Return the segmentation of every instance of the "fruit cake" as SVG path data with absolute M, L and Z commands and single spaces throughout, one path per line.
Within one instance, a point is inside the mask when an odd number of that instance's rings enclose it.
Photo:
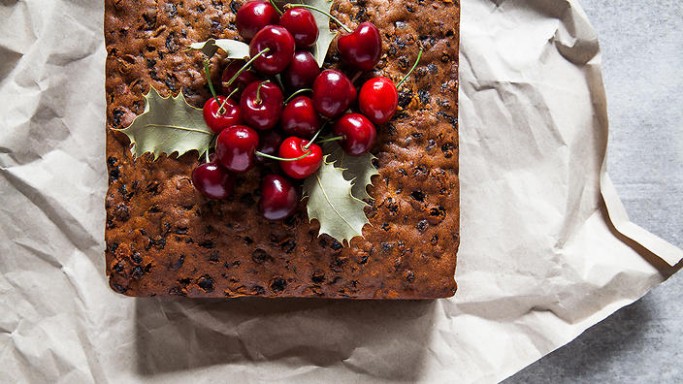
M 107 113 L 106 154 L 109 182 L 106 198 L 106 270 L 112 290 L 130 296 L 183 296 L 197 298 L 230 298 L 252 296 L 271 298 L 426 299 L 449 297 L 456 293 L 455 270 L 459 239 L 458 64 L 460 7 L 458 0 L 361 1 L 333 0 L 331 30 L 339 32 L 329 48 L 323 68 L 348 74 L 354 96 L 363 83 L 381 77 L 390 84 L 403 78 L 423 50 L 411 76 L 398 88 L 395 114 L 374 118 L 376 136 L 365 142 L 374 156 L 373 165 L 376 169 L 363 211 L 368 221 L 360 235 L 344 242 L 322 232 L 319 220 L 309 220 L 300 181 L 289 178 L 292 166 L 256 166 L 229 173 L 230 191 L 211 196 L 198 172 L 223 172 L 219 166 L 210 169 L 195 150 L 179 156 L 147 153 L 134 157 L 129 137 L 120 130 L 132 125 L 137 117 L 145 113 L 145 97 L 153 87 L 163 97 L 182 95 L 188 104 L 199 108 L 224 99 L 213 98 L 210 83 L 220 89 L 221 69 L 231 63 L 219 53 L 211 59 L 210 80 L 205 74 L 206 54 L 189 46 L 211 39 L 256 40 L 260 26 L 256 13 L 238 19 L 241 7 L 268 6 L 268 2 L 225 0 L 105 0 L 106 80 Z M 353 39 L 339 40 L 369 23 L 378 28 L 380 54 L 373 63 L 347 61 L 349 49 L 369 49 Z M 321 114 L 320 119 L 329 121 L 335 132 L 348 132 L 374 108 L 372 99 L 354 97 L 340 108 L 358 111 L 353 117 Z M 287 214 L 267 208 L 279 204 L 272 197 L 280 182 L 288 184 L 296 198 Z M 305 19 L 284 20 L 272 31 L 304 29 Z M 285 99 L 291 92 L 291 83 L 302 80 L 283 75 Z M 265 84 L 257 88 L 257 98 L 268 93 Z M 259 124 L 255 111 L 242 117 Z M 305 38 L 292 32 L 297 47 Z M 221 132 L 216 142 L 216 155 L 220 155 Z M 381 93 L 373 99 L 378 104 L 386 101 Z M 277 13 L 267 24 L 277 23 Z

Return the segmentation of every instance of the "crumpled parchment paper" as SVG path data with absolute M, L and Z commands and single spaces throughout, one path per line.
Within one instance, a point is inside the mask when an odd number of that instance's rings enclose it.
M 683 252 L 629 222 L 603 166 L 607 142 L 607 120 L 597 38 L 577 3 L 569 0 L 462 0 L 461 117 L 462 244 L 456 273 L 460 288 L 454 299 L 425 302 L 359 302 L 300 300 L 267 301 L 251 299 L 237 301 L 132 299 L 110 292 L 104 274 L 104 200 L 107 178 L 104 156 L 104 84 L 103 5 L 101 1 L 39 0 L 6 0 L 0 2 L 0 220 L 0 382 L 178 382 L 430 382 L 493 382 L 503 379 L 569 341 L 617 309 L 632 302 L 678 269 Z

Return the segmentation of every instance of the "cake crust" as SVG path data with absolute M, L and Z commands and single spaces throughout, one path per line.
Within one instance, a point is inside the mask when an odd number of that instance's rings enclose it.
M 259 216 L 256 207 L 261 169 L 240 176 L 232 198 L 219 202 L 206 200 L 192 187 L 190 175 L 197 162 L 196 151 L 177 158 L 143 156 L 133 160 L 126 135 L 111 130 L 127 127 L 144 109 L 144 94 L 153 86 L 165 97 L 182 91 L 190 104 L 200 107 L 209 96 L 200 52 L 186 50 L 189 44 L 213 38 L 239 39 L 234 23 L 236 12 L 242 2 L 226 0 L 105 0 L 105 36 L 108 55 L 106 66 L 108 192 L 106 198 L 106 265 L 111 287 L 117 292 L 132 296 L 237 297 L 241 296 L 376 299 L 432 299 L 452 296 L 457 288 L 454 278 L 459 237 L 458 85 L 459 1 L 335 1 L 333 13 L 352 28 L 364 21 L 372 21 L 382 33 L 384 54 L 374 73 L 398 82 L 409 69 L 421 46 L 426 50 L 414 75 L 399 91 L 399 111 L 391 122 L 378 128 L 378 141 L 374 152 L 379 173 L 369 191 L 374 200 L 366 211 L 371 224 L 363 229 L 364 238 L 356 238 L 346 247 L 326 235 L 318 236 L 318 222 L 308 222 L 304 203 L 293 218 L 280 222 L 269 222 Z M 339 66 L 334 43 L 327 58 L 333 67 Z

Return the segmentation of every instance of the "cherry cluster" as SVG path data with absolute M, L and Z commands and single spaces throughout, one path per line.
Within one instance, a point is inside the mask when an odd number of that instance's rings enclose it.
M 240 35 L 249 42 L 250 60 L 231 60 L 222 72 L 222 95 L 217 94 L 210 80 L 209 85 L 213 95 L 203 107 L 204 119 L 209 128 L 216 133 L 215 153 L 208 162 L 200 165 L 194 171 L 192 177 L 195 188 L 210 199 L 225 199 L 231 194 L 234 184 L 234 175 L 249 171 L 258 163 L 276 160 L 284 176 L 274 173 L 262 178 L 259 211 L 268 220 L 281 220 L 293 214 L 300 199 L 298 189 L 292 180 L 302 180 L 316 173 L 322 164 L 323 154 L 320 143 L 336 140 L 347 154 L 357 156 L 367 153 L 374 145 L 377 134 L 375 124 L 384 124 L 392 118 L 398 105 L 397 87 L 389 78 L 375 77 L 364 83 L 359 92 L 346 74 L 336 69 L 321 70 L 310 50 L 318 39 L 319 31 L 312 11 L 321 12 L 340 25 L 345 31 L 338 39 L 338 52 L 345 65 L 360 73 L 372 70 L 381 58 L 382 42 L 377 26 L 369 22 L 362 23 L 353 32 L 330 14 L 304 4 L 287 4 L 283 13 L 273 2 L 257 1 L 246 2 L 237 12 L 236 23 Z M 334 136 L 323 137 L 321 133 L 330 124 Z M 360 113 L 349 110 L 357 100 Z M 205 68 L 208 79 L 210 71 L 207 61 Z

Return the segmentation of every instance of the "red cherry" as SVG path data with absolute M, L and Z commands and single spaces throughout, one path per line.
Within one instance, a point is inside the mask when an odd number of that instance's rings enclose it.
M 259 30 L 268 25 L 277 24 L 279 20 L 279 15 L 273 6 L 267 1 L 251 1 L 244 4 L 238 11 L 236 17 L 236 23 L 239 34 L 246 40 L 252 39 L 256 35 Z
M 279 149 L 279 157 L 286 159 L 295 159 L 301 157 L 305 154 L 310 151 L 309 155 L 301 159 L 293 161 L 281 161 L 280 165 L 283 171 L 289 176 L 295 179 L 304 179 L 315 173 L 320 167 L 322 163 L 322 150 L 318 144 L 311 144 L 308 149 L 304 148 L 309 142 L 306 140 L 296 137 L 289 137 L 283 141 Z
M 382 41 L 379 31 L 375 25 L 370 22 L 363 22 L 352 33 L 341 36 L 338 40 L 338 50 L 341 57 L 344 62 L 352 66 L 361 70 L 368 71 L 372 70 L 379 61 L 382 54 Z
M 318 37 L 319 33 L 315 18 L 309 10 L 302 8 L 291 8 L 286 10 L 280 18 L 279 24 L 288 30 L 294 38 L 297 48 L 302 49 L 308 48 L 314 45 Z
M 359 106 L 362 113 L 375 124 L 383 124 L 388 122 L 392 118 L 398 107 L 398 95 L 396 87 L 392 81 L 385 77 L 375 77 L 365 82 L 361 88 L 359 95 Z
M 333 130 L 335 135 L 343 137 L 340 144 L 346 153 L 353 156 L 358 156 L 368 152 L 375 143 L 376 135 L 376 129 L 372 122 L 363 115 L 356 113 L 350 113 L 341 117 L 335 124 Z
M 239 124 L 241 121 L 241 116 L 239 107 L 234 101 L 223 96 L 219 96 L 215 97 L 211 97 L 204 105 L 203 110 L 203 116 L 207 125 L 214 133 L 218 134 L 223 130 L 233 125 Z
M 321 127 L 321 122 L 313 104 L 313 100 L 305 96 L 297 96 L 286 105 L 282 112 L 281 125 L 282 129 L 286 134 L 311 139 Z
M 282 107 L 284 100 L 283 94 L 278 85 L 270 81 L 251 83 L 244 91 L 241 97 L 240 104 L 240 109 L 245 123 L 254 128 L 264 130 L 273 128 L 279 120 L 282 112 Z
M 221 80 L 223 93 L 230 96 L 235 89 L 239 89 L 234 95 L 235 99 L 239 100 L 242 92 L 250 83 L 261 80 L 261 77 L 252 70 L 247 70 L 241 73 L 229 87 L 227 82 L 231 80 L 236 73 L 247 63 L 243 60 L 232 60 L 223 71 Z
M 261 134 L 259 147 L 258 148 L 258 152 L 263 153 L 267 155 L 276 156 L 278 152 L 279 147 L 283 140 L 283 138 L 281 134 L 275 130 L 270 130 Z M 256 161 L 260 163 L 267 163 L 273 160 L 260 156 L 256 156 Z
M 305 88 L 310 88 L 318 75 L 320 74 L 320 69 L 313 55 L 307 51 L 299 51 L 295 53 L 292 61 L 282 75 L 283 82 L 288 89 L 293 91 Z
M 271 174 L 264 177 L 261 183 L 261 198 L 259 202 L 259 210 L 264 217 L 269 220 L 282 220 L 292 215 L 296 210 L 299 200 L 299 195 L 296 189 L 292 183 L 284 177 L 275 174 Z
M 355 101 L 357 94 L 352 82 L 340 71 L 328 69 L 322 72 L 316 79 L 313 85 L 313 100 L 316 110 L 323 116 L 329 118 L 333 118 L 338 116 L 348 109 L 351 104 Z
M 250 44 L 250 55 L 252 58 L 268 47 L 269 51 L 263 54 L 254 61 L 253 65 L 255 69 L 262 73 L 269 75 L 274 75 L 283 71 L 290 63 L 294 55 L 295 47 L 294 37 L 283 27 L 275 25 L 268 25 L 262 29 L 255 35 Z
M 234 184 L 234 180 L 232 175 L 227 170 L 215 163 L 209 162 L 200 165 L 192 171 L 192 182 L 195 188 L 207 198 L 219 200 L 228 198 L 232 192 Z
M 254 166 L 255 151 L 259 143 L 259 138 L 257 132 L 246 126 L 240 125 L 236 125 L 222 131 L 217 138 L 215 148 L 216 156 L 218 161 L 222 166 L 235 173 L 242 173 L 247 171 Z

